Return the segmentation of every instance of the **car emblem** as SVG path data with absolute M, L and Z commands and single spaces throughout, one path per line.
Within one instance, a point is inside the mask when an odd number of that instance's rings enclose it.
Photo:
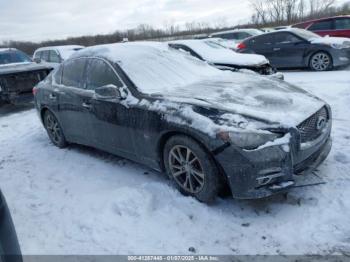
M 319 130 L 323 129 L 325 127 L 326 123 L 326 118 L 322 116 L 320 116 L 317 121 L 316 125 L 316 129 Z

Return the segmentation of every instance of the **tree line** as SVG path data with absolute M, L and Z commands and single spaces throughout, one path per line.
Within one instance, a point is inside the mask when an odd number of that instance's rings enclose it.
M 219 31 L 240 28 L 252 27 L 257 28 L 287 25 L 310 19 L 337 15 L 350 14 L 350 1 L 339 7 L 335 6 L 336 0 L 249 0 L 253 11 L 251 22 L 239 25 L 229 26 L 225 18 L 218 18 L 214 23 L 192 22 L 187 23 L 182 27 L 171 21 L 165 22 L 162 29 L 158 29 L 146 24 L 142 24 L 133 29 L 122 31 L 116 31 L 110 34 L 75 37 L 71 37 L 61 40 L 53 40 L 36 43 L 27 41 L 6 41 L 1 44 L 0 47 L 9 47 L 16 48 L 25 52 L 31 56 L 38 47 L 48 46 L 65 45 L 69 44 L 89 46 L 119 42 L 127 40 L 129 41 L 146 40 L 157 40 L 161 41 L 170 40 L 181 38 L 190 38 L 197 37 Z
M 257 27 L 268 27 L 288 25 L 308 20 L 321 18 L 331 16 L 343 15 L 350 14 L 350 1 L 340 6 L 335 5 L 338 0 L 250 0 L 250 5 L 254 12 L 251 19 L 251 24 Z

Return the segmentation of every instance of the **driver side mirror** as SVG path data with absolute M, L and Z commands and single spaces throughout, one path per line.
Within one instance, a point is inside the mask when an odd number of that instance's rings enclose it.
M 115 99 L 120 100 L 125 99 L 125 95 L 123 95 L 118 87 L 112 84 L 108 85 L 106 85 L 95 89 L 95 93 L 99 99 Z
M 42 62 L 43 61 L 39 58 L 37 57 L 33 59 L 35 63 L 39 63 L 38 64 Z

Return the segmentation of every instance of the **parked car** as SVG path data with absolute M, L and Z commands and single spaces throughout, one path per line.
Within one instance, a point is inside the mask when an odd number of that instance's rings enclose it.
M 344 37 L 350 38 L 350 15 L 345 15 L 347 16 L 339 16 L 313 20 L 293 25 L 293 27 L 305 29 L 312 31 L 321 36 Z
M 321 37 L 318 35 L 306 30 L 293 28 L 294 29 L 281 30 L 250 38 L 241 43 L 238 47 L 238 52 L 260 54 L 268 58 L 272 66 L 279 68 L 309 68 L 316 71 L 324 71 L 333 69 L 342 66 L 346 66 L 350 64 L 350 40 L 345 38 Z
M 16 233 L 11 217 L 9 210 L 4 197 L 0 189 L 0 262 L 21 262 L 22 258 L 20 249 Z
M 77 52 L 44 81 L 34 87 L 35 103 L 38 114 L 53 144 L 61 148 L 66 147 L 68 143 L 76 143 L 100 149 L 132 160 L 167 173 L 179 190 L 204 202 L 211 202 L 225 185 L 229 186 L 234 197 L 244 199 L 265 197 L 278 192 L 282 192 L 294 185 L 294 174 L 305 173 L 317 167 L 327 156 L 331 147 L 331 109 L 325 102 L 286 82 L 260 76 L 221 70 L 161 43 L 142 43 L 133 42 L 90 47 Z
M 213 33 L 208 37 L 215 38 L 220 38 L 226 40 L 226 44 L 228 48 L 235 50 L 237 45 L 238 44 L 242 42 L 244 40 L 250 37 L 260 35 L 264 33 L 262 30 L 256 29 L 235 29 L 233 30 L 225 31 Z
M 252 54 L 240 54 L 236 52 L 226 48 L 222 46 L 216 42 L 210 39 L 206 39 L 204 40 L 180 40 L 169 42 L 169 46 L 176 49 L 186 52 L 199 59 L 207 62 L 219 69 L 226 70 L 231 70 L 248 69 L 256 72 L 262 75 L 272 75 L 277 77 L 283 80 L 283 74 L 277 73 L 275 69 L 271 67 L 270 63 L 264 56 Z
M 33 87 L 47 76 L 52 69 L 53 68 L 45 64 L 33 62 L 29 56 L 19 50 L 12 48 L 2 48 L 0 51 L 0 104 L 5 103 L 27 102 L 33 99 L 32 92 Z
M 59 46 L 43 47 L 36 50 L 33 55 L 34 59 L 39 59 L 51 64 L 51 65 L 56 67 L 59 64 L 70 57 L 74 52 L 81 50 L 85 46 L 75 45 L 67 45 L 63 46 Z

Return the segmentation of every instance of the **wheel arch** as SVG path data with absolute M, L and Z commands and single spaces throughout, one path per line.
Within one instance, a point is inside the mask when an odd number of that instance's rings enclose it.
M 157 145 L 157 152 L 159 160 L 161 172 L 165 172 L 164 160 L 163 155 L 165 145 L 168 140 L 172 137 L 177 135 L 181 135 L 186 136 L 192 139 L 198 143 L 209 155 L 211 157 L 219 172 L 219 178 L 224 188 L 230 190 L 230 186 L 227 179 L 228 179 L 227 175 L 222 167 L 215 158 L 215 157 L 212 151 L 205 144 L 204 140 L 200 138 L 200 137 L 188 132 L 177 130 L 173 130 L 175 131 L 169 131 L 161 135 Z
M 317 49 L 317 50 L 310 52 L 309 56 L 307 58 L 306 63 L 309 68 L 311 68 L 311 59 L 315 54 L 323 52 L 324 53 L 325 53 L 330 56 L 332 64 L 332 68 L 334 65 L 334 60 L 332 55 L 328 50 L 322 49 Z

